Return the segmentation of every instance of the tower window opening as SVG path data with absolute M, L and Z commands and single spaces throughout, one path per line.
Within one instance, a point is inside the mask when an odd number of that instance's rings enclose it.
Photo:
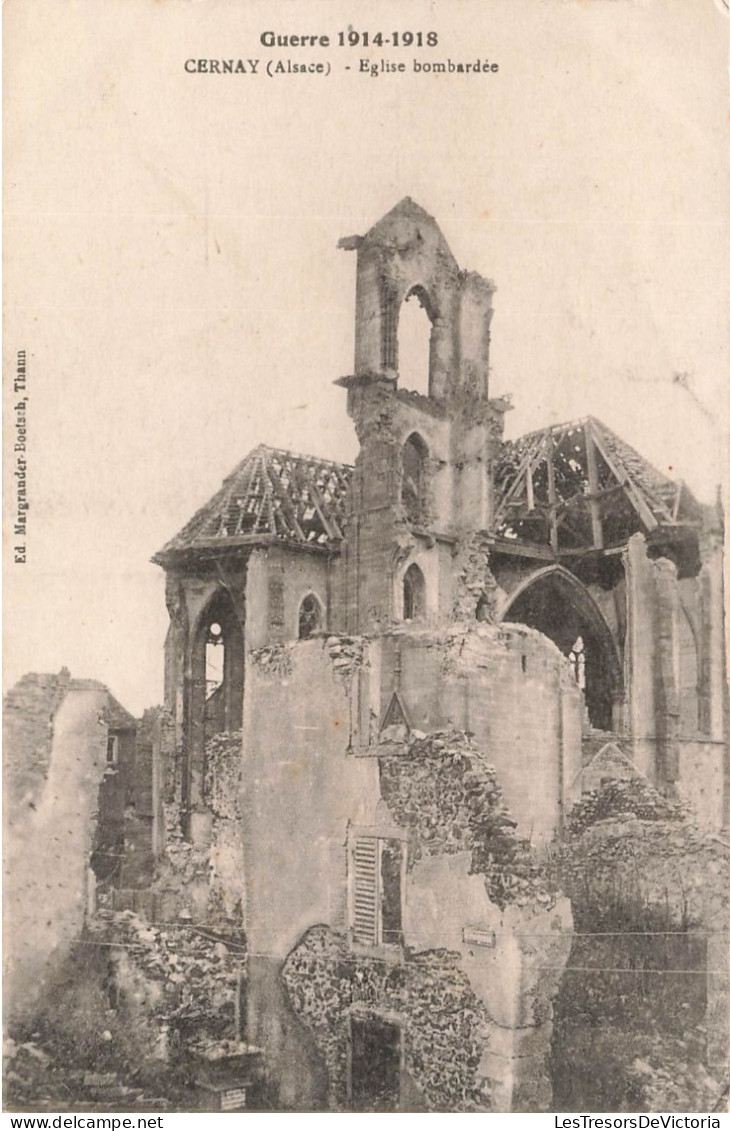
M 586 687 L 585 664 L 585 653 L 584 642 L 582 636 L 578 636 L 571 649 L 568 656 L 573 672 L 574 679 L 581 690 L 585 691 Z
M 425 396 L 430 394 L 431 341 L 432 321 L 429 309 L 428 298 L 422 288 L 418 287 L 411 290 L 400 307 L 398 326 L 398 379 L 401 387 Z
M 425 614 L 425 582 L 423 574 L 417 565 L 412 564 L 405 573 L 403 581 L 403 616 L 405 621 L 415 621 L 423 618 Z
M 304 597 L 301 603 L 299 611 L 298 624 L 298 633 L 299 639 L 307 639 L 320 630 L 322 626 L 321 606 L 317 598 L 313 594 L 309 594 Z
M 423 440 L 415 432 L 406 441 L 402 450 L 402 478 L 401 499 L 408 521 L 416 525 L 425 523 L 427 516 L 425 493 L 426 481 L 426 464 L 428 450 Z

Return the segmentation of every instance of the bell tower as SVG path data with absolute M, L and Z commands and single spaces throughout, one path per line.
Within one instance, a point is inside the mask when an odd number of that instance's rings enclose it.
M 355 351 L 354 375 L 338 380 L 348 393 L 348 411 L 355 424 L 360 446 L 350 496 L 350 511 L 345 549 L 345 603 L 349 632 L 377 631 L 399 622 L 435 624 L 448 618 L 452 603 L 451 562 L 463 539 L 488 527 L 491 517 L 491 462 L 501 435 L 506 402 L 488 400 L 490 327 L 494 286 L 491 281 L 460 269 L 435 220 L 409 198 L 405 198 L 364 235 L 341 239 L 339 247 L 357 252 Z M 415 300 L 422 306 L 430 325 L 427 368 L 420 393 L 403 387 L 400 370 L 400 329 L 404 303 Z

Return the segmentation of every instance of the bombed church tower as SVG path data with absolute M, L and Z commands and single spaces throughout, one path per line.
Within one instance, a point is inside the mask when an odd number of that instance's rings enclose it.
M 360 445 L 355 467 L 260 445 L 235 468 L 217 493 L 155 557 L 167 576 L 166 698 L 175 734 L 160 771 L 169 829 L 210 859 L 209 875 L 186 891 L 187 911 L 201 923 L 220 913 L 242 922 L 247 942 L 246 1038 L 265 1051 L 267 1073 L 283 1110 L 550 1110 L 551 1006 L 571 947 L 572 905 L 552 884 L 543 863 L 546 846 L 564 831 L 570 809 L 606 779 L 637 780 L 650 795 L 691 806 L 701 827 L 717 829 L 724 819 L 724 675 L 721 531 L 717 512 L 699 505 L 685 486 L 664 477 L 602 423 L 590 417 L 505 442 L 502 427 L 509 400 L 489 398 L 489 347 L 494 285 L 458 266 L 435 220 L 407 197 L 364 235 L 339 241 L 357 256 L 354 374 L 340 378 Z M 420 372 L 407 376 L 398 351 L 415 310 L 429 343 Z

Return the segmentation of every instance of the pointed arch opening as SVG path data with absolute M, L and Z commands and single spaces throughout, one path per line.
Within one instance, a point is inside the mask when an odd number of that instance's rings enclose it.
M 415 525 L 421 525 L 425 523 L 427 516 L 426 491 L 426 468 L 428 456 L 428 448 L 418 433 L 412 433 L 403 445 L 402 454 L 402 470 L 401 499 L 408 521 Z
M 322 606 L 315 594 L 309 592 L 302 600 L 299 608 L 298 619 L 298 638 L 301 640 L 310 638 L 322 629 L 323 625 Z
M 193 661 L 198 677 L 202 674 L 204 736 L 206 741 L 215 734 L 225 731 L 240 729 L 242 720 L 244 665 L 243 633 L 229 593 L 221 589 L 207 607 L 198 625 Z
M 431 352 L 432 348 L 431 338 L 434 318 L 432 306 L 424 287 L 416 286 L 409 291 L 400 307 L 398 322 L 398 350 L 397 357 L 398 383 L 400 387 L 426 396 L 430 395 Z
M 203 803 L 206 743 L 215 735 L 225 731 L 238 731 L 242 726 L 245 662 L 244 629 L 229 593 L 222 589 L 216 592 L 199 617 L 193 630 L 190 657 L 190 675 L 186 681 L 184 727 L 184 750 L 182 774 L 182 824 L 185 835 L 191 835 L 191 813 Z
M 403 620 L 408 621 L 416 621 L 424 619 L 426 608 L 426 591 L 424 575 L 419 567 L 413 562 L 405 572 L 403 580 Z
M 590 723 L 595 729 L 609 732 L 619 729 L 624 690 L 621 665 L 611 632 L 596 603 L 580 581 L 562 567 L 549 567 L 540 571 L 517 588 L 502 614 L 501 620 L 525 624 L 551 639 L 569 660 L 576 683 L 583 694 Z

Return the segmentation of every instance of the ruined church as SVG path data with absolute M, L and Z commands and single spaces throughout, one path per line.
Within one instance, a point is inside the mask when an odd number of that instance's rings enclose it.
M 590 416 L 505 441 L 506 397 L 489 397 L 489 352 L 495 285 L 457 264 L 436 221 L 407 197 L 363 235 L 339 241 L 357 260 L 354 371 L 337 379 L 360 446 L 354 466 L 259 445 L 234 468 L 217 493 L 152 559 L 165 571 L 170 625 L 165 648 L 165 710 L 145 732 L 145 755 L 129 773 L 146 775 L 145 809 L 135 811 L 135 866 L 112 882 L 97 868 L 97 897 L 156 919 L 235 923 L 245 938 L 244 988 L 234 1006 L 239 1035 L 261 1054 L 270 1094 L 279 1110 L 548 1111 L 554 1103 L 554 1008 L 575 941 L 577 902 L 553 866 L 555 848 L 613 789 L 595 854 L 610 862 L 604 885 L 615 884 L 638 824 L 656 822 L 641 842 L 647 876 L 662 876 L 648 903 L 692 901 L 694 926 L 718 916 L 718 893 L 681 893 L 658 831 L 673 820 L 699 838 L 715 836 L 728 817 L 721 512 L 698 503 L 686 486 L 660 473 L 602 422 Z M 408 388 L 398 359 L 402 319 L 414 303 L 430 326 L 428 357 L 418 388 Z M 727 985 L 702 974 L 698 994 L 713 1064 L 727 1057 Z M 633 803 L 628 841 L 607 820 L 624 820 Z M 687 972 L 718 964 L 706 949 Z M 173 882 L 177 866 L 187 868 L 185 884 Z M 125 853 L 123 819 L 114 844 Z

